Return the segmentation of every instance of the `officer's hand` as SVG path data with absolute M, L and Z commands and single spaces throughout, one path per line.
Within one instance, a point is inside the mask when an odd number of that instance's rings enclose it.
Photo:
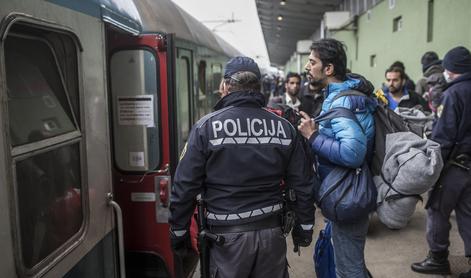
M 190 234 L 188 230 L 175 230 L 170 229 L 170 236 L 171 246 L 174 253 L 175 254 L 181 256 L 185 256 L 189 254 L 192 248 L 190 236 Z
M 306 247 L 310 245 L 312 241 L 313 230 L 311 229 L 305 230 L 298 224 L 297 224 L 293 227 L 292 234 L 293 244 L 296 246 Z
M 300 115 L 302 116 L 300 124 L 298 125 L 298 129 L 303 136 L 307 139 L 309 139 L 314 132 L 318 130 L 316 123 L 312 120 L 308 114 L 302 111 L 299 111 Z

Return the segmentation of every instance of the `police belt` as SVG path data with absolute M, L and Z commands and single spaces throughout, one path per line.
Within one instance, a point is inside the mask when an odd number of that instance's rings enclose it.
M 209 230 L 213 233 L 236 233 L 261 230 L 273 228 L 280 227 L 282 223 L 280 214 L 277 213 L 252 222 L 232 225 L 208 225 Z

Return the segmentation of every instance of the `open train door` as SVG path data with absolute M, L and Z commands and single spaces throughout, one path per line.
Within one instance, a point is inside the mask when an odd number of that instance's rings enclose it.
M 174 104 L 173 96 L 174 57 L 173 36 L 166 34 L 145 34 L 138 36 L 127 36 L 109 29 L 107 33 L 109 68 L 109 95 L 112 117 L 112 127 L 114 170 L 114 195 L 123 212 L 124 242 L 126 257 L 126 272 L 129 277 L 188 277 L 194 271 L 198 258 L 196 252 L 184 258 L 174 256 L 170 247 L 168 220 L 171 182 L 178 156 L 174 144 L 175 124 L 170 112 Z M 192 226 L 194 239 L 193 243 L 196 250 L 195 222 Z

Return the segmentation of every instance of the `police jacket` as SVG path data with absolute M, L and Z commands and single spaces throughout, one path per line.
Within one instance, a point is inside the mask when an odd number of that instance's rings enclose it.
M 312 135 L 309 139 L 312 149 L 317 156 L 319 164 L 318 168 L 321 179 L 325 178 L 330 171 L 337 165 L 353 168 L 360 167 L 365 160 L 367 152 L 371 152 L 373 146 L 375 131 L 373 113 L 376 107 L 376 103 L 368 96 L 373 89 L 372 85 L 367 81 L 360 78 L 356 78 L 348 77 L 347 80 L 341 83 L 330 83 L 325 90 L 325 100 L 322 106 L 321 115 L 335 107 L 342 107 L 347 108 L 353 111 L 361 125 L 360 127 L 354 120 L 342 117 L 319 123 L 319 130 Z M 346 90 L 356 90 L 365 93 L 365 96 L 343 96 L 336 98 L 337 95 Z
M 471 73 L 466 73 L 449 83 L 446 89 L 443 93 L 443 98 L 441 104 L 437 110 L 437 118 L 434 124 L 431 139 L 441 144 L 442 156 L 444 161 L 455 157 L 449 157 L 452 152 L 456 155 L 465 153 L 471 155 Z
M 257 92 L 233 92 L 220 100 L 216 106 L 217 111 L 203 117 L 192 129 L 185 150 L 177 167 L 171 194 L 170 215 L 169 221 L 173 230 L 187 229 L 195 207 L 194 198 L 201 192 L 206 204 L 208 213 L 207 218 L 208 223 L 214 225 L 234 225 L 256 221 L 275 213 L 280 213 L 282 199 L 280 183 L 283 179 L 285 184 L 295 190 L 297 199 L 294 209 L 297 215 L 299 224 L 313 225 L 314 219 L 314 202 L 311 195 L 312 187 L 308 173 L 311 166 L 306 161 L 306 153 L 301 145 L 301 137 L 288 121 L 262 108 L 265 102 L 263 95 Z

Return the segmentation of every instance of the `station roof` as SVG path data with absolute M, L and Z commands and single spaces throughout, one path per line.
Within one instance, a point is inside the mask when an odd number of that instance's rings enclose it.
M 257 10 L 271 63 L 275 65 L 284 65 L 289 59 L 291 54 L 296 51 L 296 44 L 298 40 L 308 40 L 319 27 L 323 16 L 326 11 L 333 11 L 337 9 L 341 0 L 256 0 Z M 279 15 L 283 18 L 280 21 Z

